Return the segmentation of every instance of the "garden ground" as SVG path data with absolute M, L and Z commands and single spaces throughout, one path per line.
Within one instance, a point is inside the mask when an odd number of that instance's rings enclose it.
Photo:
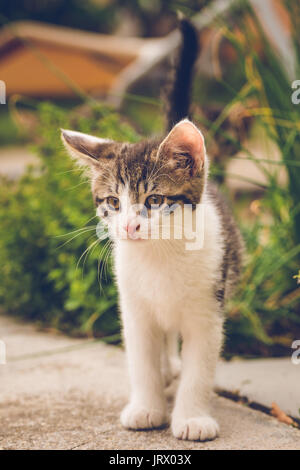
M 213 442 L 200 443 L 179 441 L 172 436 L 169 428 L 145 432 L 134 432 L 123 429 L 119 422 L 119 414 L 127 399 L 128 385 L 124 353 L 121 348 L 107 345 L 92 339 L 74 339 L 48 332 L 37 331 L 33 326 L 19 322 L 6 316 L 0 316 L 0 338 L 5 342 L 7 351 L 7 363 L 0 365 L 1 396 L 0 409 L 1 416 L 0 449 L 191 449 L 300 449 L 300 431 L 264 413 L 216 395 L 213 401 L 213 412 L 221 426 L 221 436 Z M 277 360 L 251 361 L 239 361 L 221 364 L 218 373 L 217 386 L 235 393 L 250 394 L 252 400 L 268 405 L 269 399 L 280 401 L 282 396 L 286 397 L 286 403 L 280 402 L 281 407 L 287 406 L 296 409 L 297 392 L 296 385 L 300 366 L 293 366 L 288 358 Z

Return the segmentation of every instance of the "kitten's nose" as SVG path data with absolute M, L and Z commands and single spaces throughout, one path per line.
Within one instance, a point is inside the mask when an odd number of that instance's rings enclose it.
M 133 221 L 130 222 L 126 224 L 125 227 L 124 227 L 129 236 L 131 237 L 137 232 L 140 230 L 140 225 Z

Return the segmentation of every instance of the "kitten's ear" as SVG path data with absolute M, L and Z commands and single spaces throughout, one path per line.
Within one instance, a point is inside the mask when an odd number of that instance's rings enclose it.
M 188 171 L 191 176 L 193 176 L 202 170 L 206 162 L 206 152 L 204 138 L 201 132 L 192 122 L 187 119 L 184 119 L 174 126 L 173 128 L 161 144 L 159 150 L 159 152 L 163 157 L 168 159 L 175 169 L 184 169 Z
M 114 141 L 107 139 L 103 139 L 79 132 L 61 129 L 61 134 L 62 140 L 71 157 L 77 160 L 80 165 L 99 166 L 99 162 L 110 160 L 114 158 L 113 146 L 116 145 Z

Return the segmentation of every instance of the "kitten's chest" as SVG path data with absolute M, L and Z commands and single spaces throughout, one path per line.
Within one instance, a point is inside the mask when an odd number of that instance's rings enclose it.
M 156 303 L 160 304 L 166 300 L 171 303 L 170 293 L 174 293 L 181 283 L 181 277 L 180 270 L 177 264 L 171 261 L 162 260 L 155 260 L 151 263 L 144 262 L 140 264 L 136 271 L 136 276 L 137 284 L 139 287 L 139 291 L 144 297 L 149 299 L 152 303 Z
M 171 258 L 167 259 L 162 256 L 148 256 L 140 252 L 133 254 L 125 250 L 117 254 L 116 259 L 116 268 L 120 287 L 128 288 L 129 284 L 134 287 L 136 294 L 148 298 L 153 302 L 157 299 L 161 300 L 170 294 L 170 291 L 180 284 L 182 275 L 180 267 L 181 264 L 178 259 Z
M 174 326 L 174 322 L 178 324 L 180 313 L 184 311 L 184 306 L 191 302 L 192 298 L 194 297 L 193 292 L 197 291 L 195 284 L 197 278 L 195 266 L 190 265 L 189 261 L 186 256 L 171 256 L 167 257 L 162 255 L 158 256 L 153 255 L 150 257 L 139 252 L 134 255 L 126 250 L 116 253 L 116 268 L 119 288 L 121 296 L 131 296 L 131 300 L 135 298 L 140 305 L 142 299 L 158 319 L 161 324 L 167 328 Z

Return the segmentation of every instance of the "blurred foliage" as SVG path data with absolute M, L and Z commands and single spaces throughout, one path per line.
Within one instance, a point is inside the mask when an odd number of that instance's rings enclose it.
M 229 306 L 228 335 L 227 350 L 247 354 L 279 354 L 289 351 L 292 341 L 300 336 L 300 290 L 294 277 L 299 268 L 300 239 L 300 108 L 291 102 L 291 82 L 280 58 L 266 38 L 257 17 L 247 2 L 243 2 L 243 14 L 242 14 L 234 32 L 228 26 L 223 25 L 225 35 L 231 42 L 237 52 L 239 68 L 243 70 L 243 84 L 233 100 L 224 109 L 222 113 L 212 125 L 210 138 L 221 131 L 221 126 L 234 105 L 242 105 L 255 120 L 255 124 L 261 126 L 270 140 L 276 143 L 281 154 L 281 161 L 273 161 L 276 171 L 265 166 L 238 141 L 233 142 L 237 151 L 243 150 L 249 159 L 255 162 L 266 178 L 266 186 L 257 208 L 257 220 L 252 224 L 241 223 L 247 247 L 247 262 L 245 272 L 237 294 Z M 286 188 L 278 185 L 278 173 L 284 167 L 289 181 Z M 300 8 L 290 10 L 293 25 L 300 24 Z M 287 0 L 286 5 L 290 8 L 297 3 Z M 299 38 L 294 30 L 294 38 Z M 296 66 L 299 71 L 300 60 Z M 228 138 L 232 141 L 230 134 Z
M 135 24 L 141 36 L 156 36 L 163 35 L 170 31 L 176 24 L 176 17 L 175 13 L 178 9 L 189 16 L 208 4 L 210 0 L 109 0 L 40 0 L 0 0 L 0 18 L 1 22 L 24 20 L 38 21 L 97 32 L 108 33 L 112 32 L 117 28 L 122 29 L 124 18 Z
M 300 108 L 291 104 L 291 84 L 280 59 L 269 44 L 251 8 L 243 2 L 243 11 L 228 24 L 221 24 L 224 37 L 237 53 L 233 71 L 227 71 L 218 79 L 196 81 L 195 91 L 196 119 L 206 127 L 208 143 L 217 141 L 223 155 L 234 155 L 240 151 L 257 165 L 265 177 L 265 184 L 257 183 L 259 195 L 238 196 L 234 202 L 235 211 L 244 236 L 246 247 L 245 270 L 237 293 L 228 304 L 227 337 L 224 354 L 265 355 L 279 355 L 289 353 L 292 341 L 300 336 L 299 300 L 300 292 L 297 282 L 299 267 L 300 240 L 299 236 L 300 198 L 299 132 Z M 39 105 L 40 141 L 36 148 L 41 160 L 41 170 L 30 169 L 18 183 L 3 182 L 0 191 L 0 221 L 2 229 L 0 237 L 0 301 L 6 311 L 76 334 L 92 334 L 116 342 L 120 336 L 117 312 L 117 296 L 109 262 L 107 277 L 101 276 L 102 288 L 100 289 L 98 276 L 104 268 L 110 247 L 103 242 L 91 245 L 96 241 L 94 211 L 88 184 L 62 148 L 58 133 L 59 127 L 69 127 L 118 140 L 136 141 L 139 136 L 110 109 L 99 105 L 90 108 L 89 116 L 73 118 L 71 112 L 49 104 Z M 272 171 L 245 148 L 241 138 L 226 122 L 237 105 L 260 127 L 279 148 L 282 158 L 272 163 L 277 171 Z M 127 111 L 133 121 L 138 122 L 140 133 L 157 132 L 162 125 L 160 108 L 153 103 L 136 100 L 127 105 Z M 221 112 L 203 114 L 197 109 L 213 100 L 223 103 Z M 278 172 L 283 167 L 289 179 L 286 187 L 278 185 Z M 212 177 L 227 174 L 224 166 L 212 165 Z M 300 12 L 293 9 L 291 13 L 293 28 L 300 24 Z M 294 36 L 297 48 L 299 34 L 295 29 Z M 293 6 L 293 2 L 285 0 L 288 9 Z
M 16 142 L 21 143 L 25 140 L 20 134 L 16 125 L 10 114 L 5 106 L 1 106 L 0 109 L 0 138 L 1 146 L 16 144 Z
M 40 104 L 39 114 L 41 143 L 37 146 L 41 162 L 40 170 L 30 168 L 18 183 L 3 181 L 0 187 L 0 223 L 1 227 L 0 248 L 0 301 L 6 311 L 71 333 L 88 334 L 94 331 L 97 336 L 115 335 L 110 340 L 118 338 L 119 327 L 116 310 L 116 290 L 111 277 L 110 266 L 103 266 L 110 246 L 104 242 L 99 242 L 95 231 L 96 225 L 92 200 L 89 186 L 80 169 L 76 169 L 61 144 L 59 129 L 70 127 L 69 113 L 51 104 Z M 118 116 L 105 107 L 94 107 L 89 118 L 73 119 L 72 125 L 84 132 L 89 132 L 116 139 L 131 141 L 136 140 L 137 136 L 127 125 L 120 122 Z M 80 258 L 91 245 L 89 256 Z M 101 277 L 101 287 L 97 272 Z M 104 275 L 107 267 L 107 276 Z
M 38 21 L 88 30 L 95 31 L 109 32 L 113 26 L 114 22 L 115 9 L 113 7 L 113 2 L 96 2 L 89 0 L 85 1 L 75 0 L 48 0 L 44 1 L 32 0 L 9 0 L 0 0 L 0 12 L 2 21 L 14 21 L 25 20 Z

